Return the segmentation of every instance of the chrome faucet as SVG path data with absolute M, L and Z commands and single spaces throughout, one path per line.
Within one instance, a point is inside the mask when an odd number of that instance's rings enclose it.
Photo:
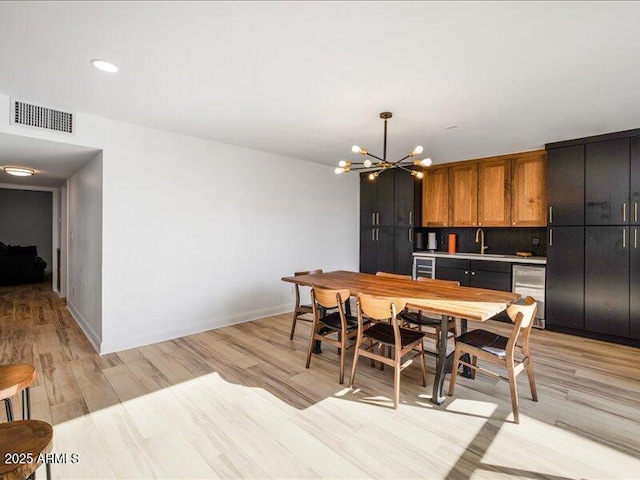
M 489 247 L 485 245 L 484 240 L 484 232 L 482 228 L 478 228 L 476 232 L 475 241 L 477 243 L 481 243 L 480 250 L 480 254 L 484 254 L 486 249 Z

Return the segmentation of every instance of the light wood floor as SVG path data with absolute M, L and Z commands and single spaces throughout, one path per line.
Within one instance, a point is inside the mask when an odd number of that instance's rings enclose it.
M 399 410 L 391 409 L 392 372 L 376 370 L 363 360 L 359 366 L 355 393 L 338 385 L 338 358 L 333 348 L 325 346 L 323 355 L 313 357 L 310 370 L 304 368 L 309 326 L 301 322 L 293 342 L 289 340 L 290 315 L 281 315 L 101 357 L 96 354 L 48 284 L 0 288 L 0 363 L 31 363 L 36 365 L 38 378 L 32 389 L 33 417 L 54 423 L 54 452 L 79 455 L 79 462 L 53 465 L 53 478 L 386 478 L 455 479 L 486 478 L 565 479 L 640 478 L 640 350 L 543 331 L 533 331 L 532 344 L 540 402 L 531 402 L 524 374 L 520 376 L 521 425 L 512 424 L 507 384 L 479 374 L 475 381 L 461 378 L 455 395 L 439 408 L 429 402 L 434 362 L 429 358 L 429 387 L 421 387 L 418 365 L 412 365 L 403 372 Z M 489 328 L 504 329 L 504 324 L 490 323 Z M 13 409 L 20 411 L 17 397 Z

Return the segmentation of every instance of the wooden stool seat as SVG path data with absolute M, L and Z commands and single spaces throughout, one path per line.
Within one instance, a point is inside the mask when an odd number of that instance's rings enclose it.
M 30 393 L 29 388 L 35 379 L 36 375 L 35 366 L 27 364 L 17 364 L 13 365 L 0 365 L 0 399 L 5 402 L 7 421 L 13 421 L 13 411 L 10 397 L 22 392 L 22 413 L 23 419 L 30 419 Z
M 34 473 L 43 462 L 39 454 L 47 454 L 52 450 L 53 428 L 50 424 L 37 420 L 21 420 L 12 422 L 0 423 L 0 479 L 5 480 L 24 480 Z M 47 462 L 47 478 L 50 478 L 49 464 Z M 12 463 L 6 463 L 9 457 Z

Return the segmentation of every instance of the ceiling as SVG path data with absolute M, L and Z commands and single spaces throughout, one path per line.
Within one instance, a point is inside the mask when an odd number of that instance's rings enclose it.
M 0 133 L 0 183 L 19 185 L 49 187 L 58 187 L 90 161 L 100 151 L 95 149 L 7 134 Z M 6 166 L 19 166 L 33 168 L 37 174 L 29 177 L 18 177 L 7 174 L 1 168 Z
M 29 101 L 332 165 L 341 159 L 355 159 L 349 148 L 355 143 L 381 156 L 383 125 L 378 113 L 387 110 L 395 114 L 389 125 L 389 160 L 399 159 L 419 143 L 437 163 L 536 149 L 550 142 L 640 127 L 640 28 L 640 2 L 301 2 L 0 2 L 0 93 Z M 111 61 L 121 69 L 116 75 L 99 72 L 89 64 L 94 57 Z

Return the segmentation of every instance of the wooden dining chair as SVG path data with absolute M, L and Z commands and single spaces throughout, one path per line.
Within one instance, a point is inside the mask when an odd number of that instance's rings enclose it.
M 356 336 L 358 324 L 357 317 L 345 314 L 345 303 L 349 301 L 350 293 L 348 289 L 335 290 L 313 287 L 311 291 L 313 318 L 306 363 L 306 368 L 309 368 L 316 341 L 324 342 L 337 347 L 340 357 L 340 364 L 339 383 L 344 384 L 344 375 L 346 351 L 348 347 L 347 342 Z M 323 313 L 331 309 L 336 309 L 330 313 Z
M 409 328 L 414 328 L 424 331 L 426 336 L 430 341 L 425 344 L 425 353 L 434 356 L 438 356 L 438 343 L 440 336 L 441 322 L 441 318 L 438 316 L 426 314 L 420 310 L 406 309 L 397 315 Z M 461 284 L 457 281 L 433 279 L 426 277 L 418 277 L 417 280 L 425 285 L 444 286 L 458 287 Z M 458 334 L 459 330 L 455 319 L 450 316 L 448 327 L 448 336 L 450 337 L 447 346 L 447 351 L 453 351 L 454 347 L 454 339 Z
M 0 365 L 0 400 L 4 400 L 7 419 L 7 421 L 13 421 L 14 419 L 11 397 L 20 393 L 22 394 L 22 419 L 30 419 L 30 386 L 36 378 L 36 371 L 34 366 L 29 364 L 12 364 L 10 365 Z
M 401 371 L 411 364 L 416 355 L 420 357 L 422 373 L 423 386 L 426 386 L 426 369 L 423 345 L 424 332 L 414 330 L 401 327 L 397 317 L 397 311 L 403 309 L 406 303 L 403 299 L 391 298 L 359 294 L 357 298 L 358 311 L 357 316 L 358 325 L 355 352 L 349 386 L 353 388 L 356 370 L 359 357 L 363 356 L 390 366 L 394 367 L 394 395 L 393 400 L 395 409 L 399 405 L 400 375 Z M 385 356 L 382 347 L 392 346 L 392 357 Z M 402 356 L 414 353 L 412 358 L 402 363 Z M 374 322 L 367 329 L 365 323 L 365 316 Z M 376 346 L 380 348 L 381 353 L 375 353 Z
M 526 368 L 533 401 L 538 402 L 538 397 L 536 388 L 529 344 L 529 338 L 537 308 L 535 300 L 531 297 L 526 297 L 523 303 L 511 305 L 507 308 L 507 312 L 514 325 L 511 335 L 507 337 L 482 329 L 473 330 L 462 335 L 457 338 L 452 372 L 451 374 L 448 395 L 454 395 L 457 376 L 457 367 L 459 363 L 471 368 L 475 375 L 475 370 L 479 370 L 507 381 L 509 385 L 514 419 L 514 423 L 519 424 L 518 402 L 516 382 L 516 376 Z M 505 367 L 507 373 L 506 377 L 477 366 L 478 359 Z M 461 355 L 466 354 L 471 355 L 471 364 L 461 360 Z
M 310 322 L 313 320 L 311 319 L 300 316 L 307 314 L 313 314 L 312 305 L 302 304 L 301 303 L 300 289 L 298 284 L 294 284 L 295 292 L 295 306 L 293 314 L 292 324 L 290 334 L 290 340 L 293 339 L 297 321 L 300 320 Z M 298 276 L 314 274 L 322 274 L 324 270 L 320 269 L 315 270 L 295 272 L 293 276 Z

